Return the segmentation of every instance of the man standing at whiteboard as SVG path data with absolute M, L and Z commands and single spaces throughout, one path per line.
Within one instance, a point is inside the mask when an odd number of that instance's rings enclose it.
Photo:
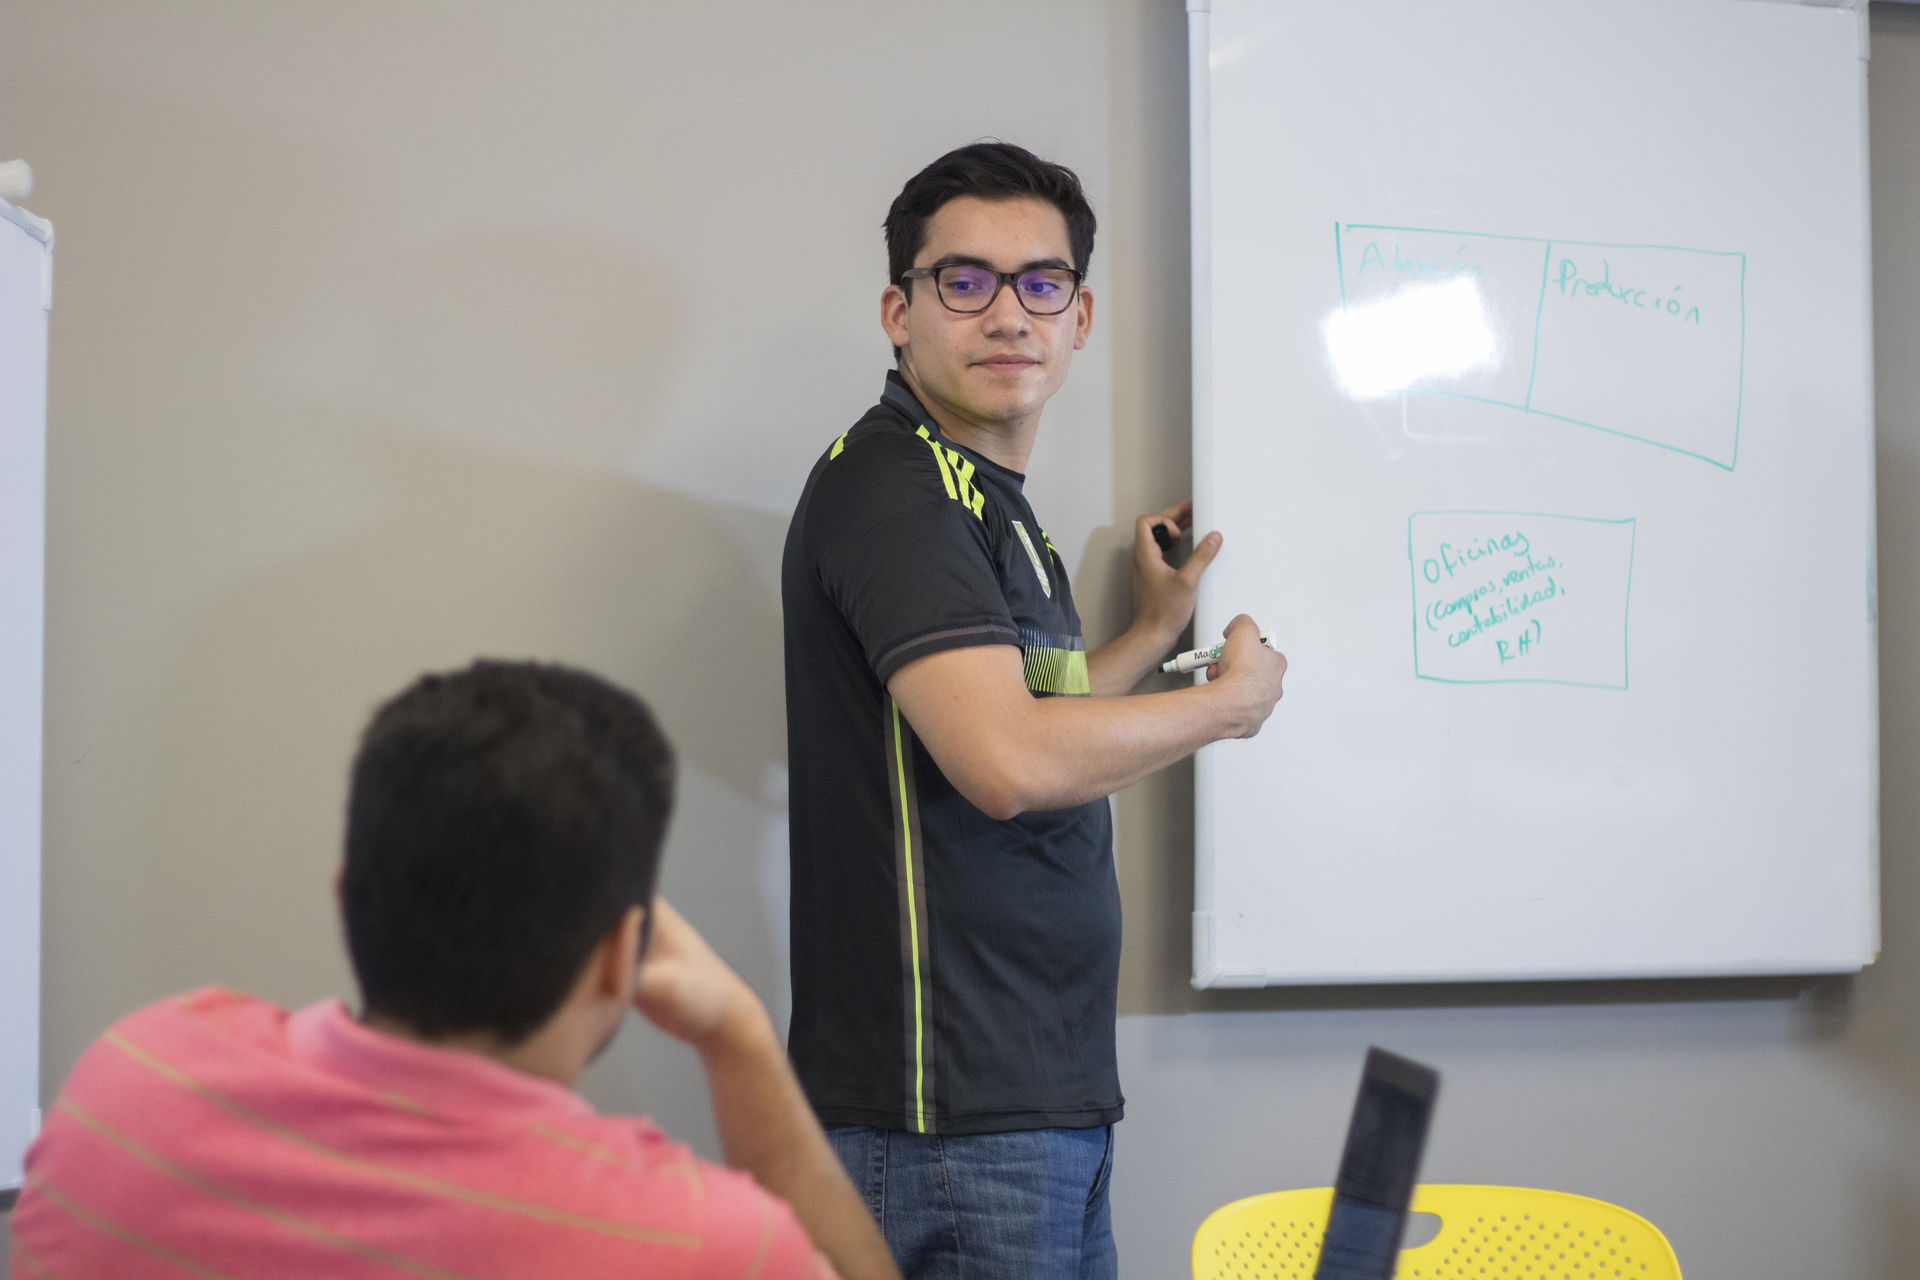
M 1286 659 L 1260 646 L 1253 621 L 1236 617 L 1212 681 L 1177 691 L 1125 696 L 1172 648 L 1191 617 L 1199 579 L 1222 543 L 1210 532 L 1177 569 L 1155 541 L 1189 526 L 1190 502 L 1136 520 L 1132 564 L 1134 624 L 1118 638 L 1088 654 L 1064 565 L 1021 491 L 1044 408 L 1091 331 L 1093 296 L 1084 284 L 1096 222 L 1075 174 L 1008 143 L 980 143 L 946 154 L 908 182 L 885 218 L 890 281 L 881 298 L 881 322 L 897 356 L 878 403 L 828 447 L 811 474 L 791 524 L 782 563 L 789 735 L 793 1016 L 789 1050 L 810 1099 L 907 1276 L 1114 1276 L 1117 1266 L 1107 1206 L 1113 1124 L 1123 1112 L 1114 1051 L 1121 916 L 1107 796 L 1212 741 L 1256 734 L 1280 696 Z

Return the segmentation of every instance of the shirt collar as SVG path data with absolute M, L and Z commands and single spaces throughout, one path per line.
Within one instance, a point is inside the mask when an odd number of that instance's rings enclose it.
M 916 425 L 922 425 L 935 434 L 940 434 L 938 425 L 917 399 L 898 370 L 894 369 L 887 372 L 881 399 L 883 403 L 906 416 Z
M 440 1048 L 396 1037 L 363 1025 L 351 1016 L 342 1001 L 336 998 L 304 1008 L 291 1016 L 288 1034 L 293 1056 L 334 1076 L 347 1079 L 377 1093 L 428 1111 L 516 1115 L 529 1121 L 577 1119 L 593 1116 L 592 1108 L 570 1089 L 471 1052 Z
M 914 425 L 924 427 L 926 431 L 950 448 L 958 449 L 977 464 L 990 468 L 1018 488 L 1023 486 L 1025 477 L 1024 473 L 1014 471 L 974 451 L 944 435 L 937 422 L 924 408 L 896 368 L 887 372 L 881 400 L 883 404 L 902 414 Z

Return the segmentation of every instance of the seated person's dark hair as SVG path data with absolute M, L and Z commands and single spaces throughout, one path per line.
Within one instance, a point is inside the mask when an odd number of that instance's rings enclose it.
M 648 709 L 635 697 L 585 672 L 541 664 L 483 661 L 460 673 L 423 678 L 381 708 L 363 736 L 352 774 L 342 894 L 347 943 L 367 1012 L 393 1019 L 425 1037 L 482 1031 L 514 1045 L 537 1030 L 561 1004 L 593 948 L 632 905 L 650 905 L 673 788 L 673 754 Z

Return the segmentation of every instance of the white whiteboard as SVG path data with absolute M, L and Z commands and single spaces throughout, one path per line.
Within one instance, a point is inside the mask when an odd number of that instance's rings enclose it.
M 43 680 L 47 330 L 51 293 L 51 227 L 0 200 L 0 1192 L 21 1185 L 21 1159 L 38 1123 L 41 819 L 41 747 Z
M 1198 523 L 1227 537 L 1200 595 L 1198 643 L 1242 610 L 1274 630 L 1291 661 L 1287 695 L 1257 740 L 1208 747 L 1197 764 L 1194 980 L 1197 986 L 1851 971 L 1877 952 L 1877 719 L 1864 11 L 1748 0 L 1448 0 L 1192 0 L 1196 498 Z

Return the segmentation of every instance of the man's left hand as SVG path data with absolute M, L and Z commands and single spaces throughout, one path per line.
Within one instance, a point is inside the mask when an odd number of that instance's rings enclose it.
M 1176 568 L 1162 552 L 1153 535 L 1156 527 L 1167 529 L 1176 539 L 1192 526 L 1192 503 L 1189 498 L 1156 513 L 1136 518 L 1131 571 L 1134 625 L 1157 637 L 1164 646 L 1171 646 L 1191 619 L 1201 576 L 1221 549 L 1222 537 L 1216 530 L 1198 539 L 1186 562 Z

